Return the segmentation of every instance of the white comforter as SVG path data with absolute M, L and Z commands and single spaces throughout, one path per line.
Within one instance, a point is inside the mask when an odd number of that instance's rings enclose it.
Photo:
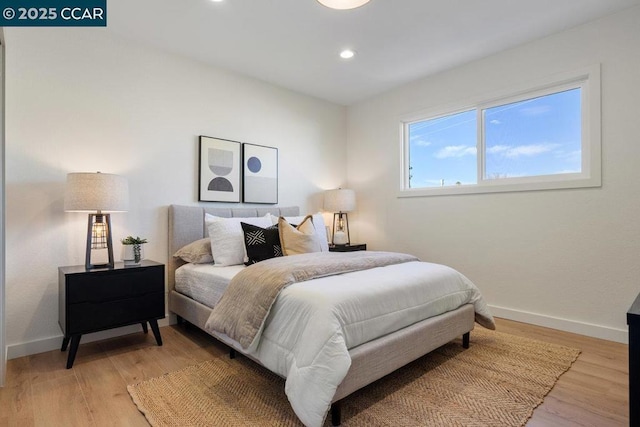
M 296 414 L 306 426 L 313 427 L 322 425 L 338 385 L 342 382 L 351 364 L 349 349 L 427 318 L 453 310 L 467 303 L 474 303 L 477 320 L 487 327 L 494 328 L 493 320 L 476 286 L 463 275 L 449 267 L 425 262 L 410 262 L 401 264 L 316 279 L 291 285 L 280 293 L 266 321 L 261 335 L 249 352 L 268 368 L 286 378 L 285 392 Z

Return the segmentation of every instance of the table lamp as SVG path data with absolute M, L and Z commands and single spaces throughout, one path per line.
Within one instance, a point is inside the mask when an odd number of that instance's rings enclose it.
M 85 264 L 86 269 L 99 268 L 114 268 L 114 262 L 110 214 L 104 212 L 125 212 L 128 208 L 129 198 L 128 181 L 123 177 L 118 175 L 96 172 L 98 173 L 68 173 L 65 191 L 64 210 L 70 212 L 89 212 Z M 96 264 L 91 263 L 92 249 L 107 249 L 108 255 L 108 263 Z
M 324 192 L 324 209 L 334 213 L 332 240 L 332 245 L 350 245 L 350 238 L 347 212 L 354 210 L 356 205 L 355 198 L 355 192 L 352 190 L 338 188 L 340 189 L 328 190 Z

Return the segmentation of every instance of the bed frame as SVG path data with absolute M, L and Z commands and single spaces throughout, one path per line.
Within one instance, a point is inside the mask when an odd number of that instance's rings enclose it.
M 340 400 L 354 392 L 460 336 L 463 336 L 463 347 L 468 349 L 470 332 L 474 326 L 474 310 L 472 304 L 466 304 L 458 309 L 427 319 L 349 350 L 352 362 L 348 373 L 337 389 L 332 401 L 331 412 L 332 425 L 336 426 L 340 424 Z M 174 290 L 175 284 L 175 270 L 185 262 L 172 256 L 178 249 L 189 243 L 207 236 L 204 221 L 204 212 L 221 217 L 252 217 L 263 216 L 268 213 L 279 216 L 299 216 L 299 207 L 220 208 L 193 206 L 169 205 L 168 281 L 169 311 L 177 315 L 179 320 L 183 319 L 203 330 L 210 313 L 210 308 Z M 230 347 L 232 358 L 236 350 L 244 354 L 239 344 L 225 336 L 207 332 Z M 251 360 L 258 361 L 247 355 Z

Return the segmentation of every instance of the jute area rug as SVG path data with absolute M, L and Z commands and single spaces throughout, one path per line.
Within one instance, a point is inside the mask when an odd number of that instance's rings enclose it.
M 476 327 L 471 334 L 471 348 L 464 350 L 459 339 L 450 343 L 344 399 L 342 403 L 342 426 L 523 426 L 560 376 L 566 372 L 579 355 L 579 350 L 541 342 Z M 152 426 L 301 426 L 284 395 L 284 380 L 245 358 L 239 357 L 235 359 L 218 358 L 130 386 L 128 390 L 133 400 Z

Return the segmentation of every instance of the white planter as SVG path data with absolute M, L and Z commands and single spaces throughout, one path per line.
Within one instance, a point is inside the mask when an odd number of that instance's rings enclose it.
M 122 259 L 126 267 L 127 266 L 135 266 L 139 265 L 144 257 L 144 244 L 138 245 L 123 245 L 122 255 Z M 138 247 L 138 250 L 135 248 Z

